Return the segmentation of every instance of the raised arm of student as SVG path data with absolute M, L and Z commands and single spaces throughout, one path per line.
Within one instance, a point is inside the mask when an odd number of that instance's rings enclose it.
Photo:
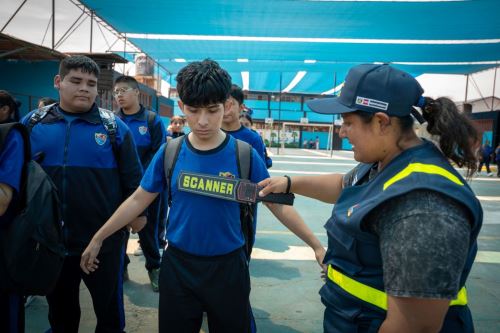
M 343 176 L 339 174 L 324 174 L 326 175 L 310 176 L 296 176 L 290 177 L 290 187 L 289 191 L 298 194 L 319 200 L 328 203 L 335 203 L 340 195 L 342 188 Z M 287 188 L 288 181 L 287 177 L 280 176 L 282 177 L 273 177 L 262 180 L 259 185 L 263 187 L 259 194 L 260 196 L 264 196 L 270 193 L 285 193 Z
M 158 195 L 158 193 L 152 193 L 145 191 L 142 187 L 138 187 L 136 191 L 131 196 L 125 200 L 104 225 L 96 232 L 91 241 L 82 254 L 81 259 L 80 266 L 85 273 L 88 274 L 96 270 L 99 262 L 97 258 L 101 247 L 104 240 L 118 230 L 124 227 L 139 216 L 153 201 Z
M 275 204 L 266 204 L 266 205 L 277 219 L 291 231 L 313 249 L 315 254 L 316 260 L 322 269 L 325 271 L 326 267 L 323 263 L 323 259 L 325 255 L 325 250 L 321 243 L 311 230 L 305 223 L 294 207 L 285 205 Z

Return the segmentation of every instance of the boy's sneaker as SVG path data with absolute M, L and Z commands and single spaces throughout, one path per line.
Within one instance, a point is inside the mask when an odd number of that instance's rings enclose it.
M 141 249 L 140 243 L 138 247 L 134 252 L 133 251 L 134 256 L 142 256 L 143 254 L 142 247 Z
M 493 172 L 492 174 L 491 172 L 487 174 L 488 177 L 492 177 L 493 176 Z
M 159 278 L 160 268 L 156 268 L 158 269 L 153 269 L 149 271 L 148 270 L 148 274 L 150 281 L 151 286 L 154 292 L 159 292 Z

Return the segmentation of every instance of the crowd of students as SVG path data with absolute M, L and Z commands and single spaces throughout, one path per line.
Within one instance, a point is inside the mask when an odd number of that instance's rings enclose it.
M 450 100 L 422 97 L 423 90 L 414 78 L 388 65 L 359 65 L 350 70 L 340 98 L 308 101 L 309 108 L 320 113 L 341 113 L 344 121 L 339 135 L 353 143 L 354 157 L 361 164 L 346 175 L 332 174 L 314 177 L 270 177 L 267 168 L 271 166 L 262 138 L 247 125 L 253 121 L 244 111 L 243 91 L 231 83 L 231 77 L 216 61 L 208 60 L 190 63 L 177 74 L 178 103 L 184 117 L 173 117 L 167 132 L 159 116 L 139 103 L 139 87 L 134 77 L 122 76 L 116 79 L 112 92 L 120 109 L 115 113 L 99 108 L 96 103 L 99 66 L 86 56 L 71 56 L 62 60 L 53 84 L 59 92 L 59 101 L 41 101 L 38 109 L 23 117 L 21 123 L 31 126 L 30 136 L 32 155 L 43 154 L 42 166 L 59 189 L 64 225 L 65 260 L 55 288 L 48 295 L 50 332 L 77 333 L 80 319 L 79 287 L 82 280 L 89 290 L 97 320 L 96 332 L 125 332 L 123 280 L 127 278 L 126 248 L 129 232 L 139 232 L 139 240 L 152 289 L 159 292 L 159 332 L 199 332 L 205 311 L 210 332 L 257 332 L 250 302 L 250 254 L 257 225 L 257 207 L 228 200 L 186 182 L 186 176 L 204 180 L 245 178 L 264 187 L 261 194 L 294 192 L 336 205 L 327 224 L 328 252 L 292 206 L 275 204 L 265 205 L 278 220 L 311 247 L 319 265 L 326 275 L 326 284 L 321 290 L 321 299 L 325 306 L 324 332 L 415 332 L 419 331 L 472 332 L 473 326 L 464 285 L 477 249 L 476 239 L 482 222 L 482 210 L 472 191 L 447 160 L 452 160 L 473 174 L 478 166 L 472 146 L 478 135 Z M 14 130 L 0 152 L 0 221 L 2 225 L 12 222 L 19 193 L 22 140 Z M 17 333 L 25 331 L 21 295 L 3 292 L 0 296 L 0 331 Z M 0 122 L 18 121 L 18 105 L 0 92 Z M 413 129 L 414 119 L 428 122 L 428 132 L 441 137 L 438 150 L 433 142 L 418 138 Z M 250 235 L 243 230 L 243 212 L 249 212 L 252 222 Z M 172 165 L 168 147 L 178 146 Z M 187 123 L 191 132 L 184 134 L 183 126 Z M 242 160 L 242 151 L 249 151 L 249 157 Z

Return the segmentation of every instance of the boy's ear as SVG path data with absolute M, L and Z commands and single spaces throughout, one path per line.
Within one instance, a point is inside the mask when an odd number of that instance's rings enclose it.
M 183 113 L 184 114 L 185 114 L 184 110 L 184 106 L 183 102 L 179 99 L 178 101 L 178 105 L 179 107 Z
M 61 77 L 60 75 L 56 75 L 54 78 L 54 89 L 55 87 L 58 91 L 60 89 Z

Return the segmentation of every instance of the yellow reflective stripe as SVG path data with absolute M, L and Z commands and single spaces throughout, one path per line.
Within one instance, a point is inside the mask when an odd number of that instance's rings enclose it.
M 387 311 L 387 294 L 379 290 L 361 283 L 343 274 L 336 270 L 330 265 L 328 267 L 328 276 L 331 280 L 348 293 L 364 301 L 374 305 Z
M 438 175 L 444 177 L 453 182 L 459 185 L 464 185 L 462 181 L 457 177 L 447 170 L 443 168 L 436 165 L 429 164 L 415 163 L 410 163 L 409 165 L 394 176 L 384 183 L 383 190 L 385 190 L 390 186 L 395 183 L 409 176 L 411 173 L 418 172 Z
M 465 305 L 468 303 L 467 296 L 467 292 L 465 287 L 466 286 L 462 287 L 458 293 L 456 298 L 450 302 L 450 306 L 461 305 Z
M 347 276 L 336 270 L 330 265 L 328 267 L 328 278 L 349 294 L 384 310 L 387 310 L 387 294 L 384 292 L 377 289 L 361 283 Z M 465 286 L 459 290 L 456 298 L 450 302 L 450 306 L 461 305 L 467 305 L 467 294 Z

